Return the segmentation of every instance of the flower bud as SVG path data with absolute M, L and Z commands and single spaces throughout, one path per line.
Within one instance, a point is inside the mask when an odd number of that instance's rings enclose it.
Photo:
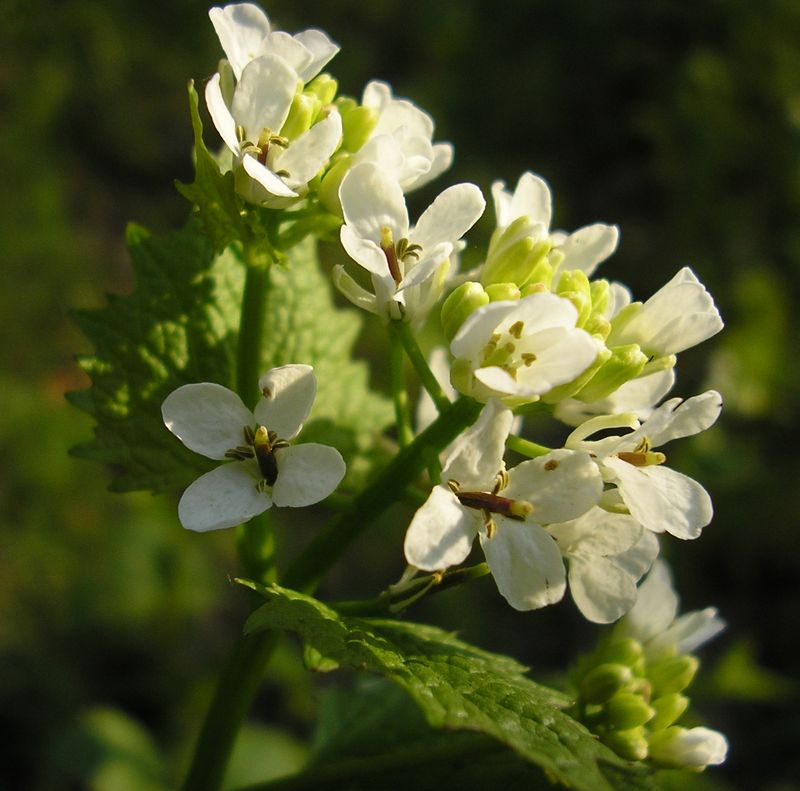
M 281 130 L 282 135 L 291 140 L 296 139 L 310 128 L 321 107 L 321 102 L 317 96 L 300 93 L 294 96 L 288 116 Z
M 376 108 L 360 106 L 354 103 L 350 105 L 351 100 L 341 101 L 336 103 L 342 118 L 343 136 L 342 149 L 349 152 L 356 152 L 366 143 L 376 126 L 379 118 L 379 113 Z
M 624 730 L 642 726 L 653 718 L 656 710 L 650 706 L 638 695 L 627 692 L 619 692 L 606 702 L 605 707 L 608 721 L 614 728 Z
M 652 733 L 649 739 L 650 758 L 656 763 L 665 767 L 690 769 L 701 772 L 707 765 L 717 765 L 723 763 L 726 758 L 728 745 L 724 736 L 720 733 L 704 727 L 699 727 L 688 729 L 675 726 Z
M 482 270 L 481 281 L 485 286 L 493 283 L 512 282 L 521 287 L 531 281 L 534 275 L 541 277 L 542 264 L 546 265 L 548 280 L 552 275 L 552 269 L 547 261 L 547 255 L 552 245 L 548 239 L 537 240 L 538 226 L 531 226 L 527 217 L 519 217 L 499 234 L 495 233 L 490 244 L 487 260 Z
M 339 188 L 352 163 L 351 157 L 345 155 L 331 166 L 325 174 L 317 191 L 320 201 L 328 211 L 341 217 L 342 215 L 342 210 L 339 198 Z
M 602 741 L 619 756 L 627 760 L 636 761 L 644 760 L 648 755 L 648 743 L 642 726 L 625 730 L 610 731 L 602 736 Z
M 592 310 L 592 303 L 589 280 L 585 273 L 580 270 L 572 270 L 561 273 L 554 293 L 570 300 L 578 312 L 578 319 L 575 326 L 582 327 L 591 314 Z
M 597 656 L 600 661 L 618 663 L 631 667 L 635 665 L 642 656 L 643 649 L 640 642 L 632 638 L 624 638 L 626 639 L 617 640 L 604 646 L 597 651 Z
M 592 312 L 595 314 L 605 314 L 608 308 L 610 297 L 610 287 L 608 281 L 602 279 L 596 280 L 590 282 L 590 292 L 592 304 Z
M 451 293 L 445 300 L 441 309 L 441 321 L 444 334 L 448 342 L 452 341 L 462 324 L 470 314 L 490 301 L 490 297 L 483 288 L 480 283 L 469 281 L 462 284 Z
M 465 395 L 471 395 L 472 391 L 473 372 L 469 361 L 464 359 L 457 359 L 452 362 L 450 373 L 450 380 L 453 387 L 459 392 Z
M 632 673 L 629 667 L 615 663 L 605 663 L 595 667 L 585 675 L 580 683 L 579 687 L 582 698 L 588 703 L 603 703 L 610 698 L 632 679 Z
M 654 692 L 657 697 L 674 693 L 682 692 L 692 681 L 699 667 L 699 662 L 696 657 L 689 655 L 679 655 L 663 659 L 649 665 L 647 674 L 653 685 Z
M 312 81 L 305 86 L 305 92 L 314 94 L 319 100 L 322 105 L 330 104 L 335 98 L 338 88 L 338 82 L 329 74 L 323 73 L 314 78 Z
M 520 290 L 514 283 L 509 282 L 507 283 L 494 283 L 486 286 L 485 290 L 488 295 L 491 302 L 513 300 L 519 300 L 521 295 Z
M 685 712 L 689 704 L 689 698 L 678 693 L 671 694 L 662 696 L 652 701 L 651 705 L 655 712 L 655 715 L 649 723 L 649 727 L 651 731 L 661 730 L 670 726 Z
M 599 314 L 592 314 L 586 322 L 583 327 L 586 332 L 598 338 L 604 342 L 610 333 L 611 325 L 609 321 Z
M 622 385 L 638 376 L 647 364 L 648 359 L 636 343 L 610 349 L 610 355 L 584 387 L 575 396 L 588 404 L 606 397 L 615 391 Z

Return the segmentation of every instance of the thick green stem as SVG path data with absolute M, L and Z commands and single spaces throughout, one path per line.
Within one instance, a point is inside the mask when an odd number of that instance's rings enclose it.
M 304 592 L 312 592 L 324 574 L 371 522 L 394 502 L 402 498 L 403 492 L 425 466 L 425 449 L 430 448 L 438 452 L 447 445 L 477 418 L 483 405 L 468 398 L 462 398 L 449 406 L 431 425 L 398 453 L 395 457 L 372 481 L 371 485 L 354 498 L 349 507 L 339 513 L 321 530 L 287 572 L 283 584 L 287 587 Z
M 408 357 L 412 364 L 423 386 L 432 398 L 437 409 L 440 413 L 448 407 L 451 402 L 431 370 L 408 323 L 402 320 L 395 320 L 390 323 L 390 332 L 394 335 L 398 336 Z
M 240 321 L 237 354 L 236 389 L 245 404 L 252 408 L 259 398 L 258 381 L 261 374 L 263 335 L 267 294 L 269 285 L 269 267 L 259 263 L 247 266 Z M 245 252 L 246 263 L 248 257 Z
M 251 519 L 248 523 L 238 526 L 237 533 L 237 549 L 240 561 L 247 577 L 266 584 L 277 581 L 275 563 L 275 540 L 270 510 Z
M 411 425 L 405 373 L 405 358 L 401 341 L 397 333 L 389 331 L 391 388 L 396 420 L 398 444 L 402 447 L 409 445 L 413 439 L 413 430 Z
M 514 435 L 509 435 L 506 441 L 506 446 L 510 449 L 530 458 L 535 458 L 550 453 L 552 449 Z

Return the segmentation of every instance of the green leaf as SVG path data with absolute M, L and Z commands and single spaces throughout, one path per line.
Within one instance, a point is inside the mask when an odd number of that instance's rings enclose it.
M 653 788 L 649 771 L 622 761 L 562 710 L 570 701 L 561 693 L 536 683 L 525 676 L 525 668 L 510 658 L 480 650 L 433 626 L 385 620 L 345 618 L 315 599 L 275 585 L 268 587 L 253 585 L 268 601 L 251 615 L 245 627 L 246 634 L 274 628 L 297 632 L 313 654 L 325 660 L 325 670 L 335 664 L 382 675 L 406 691 L 422 711 L 432 728 L 462 731 L 476 731 L 500 742 L 545 771 L 549 778 L 571 788 L 592 791 Z
M 198 232 L 194 222 L 184 230 L 160 239 L 133 225 L 127 233 L 137 288 L 128 296 L 109 295 L 107 307 L 75 312 L 75 319 L 96 348 L 94 354 L 79 359 L 79 364 L 92 380 L 92 388 L 69 395 L 72 404 L 92 415 L 97 422 L 94 439 L 74 449 L 75 454 L 115 465 L 117 473 L 111 487 L 119 492 L 145 488 L 156 492 L 184 486 L 215 463 L 185 449 L 163 426 L 160 409 L 164 398 L 174 389 L 186 383 L 209 381 L 232 387 L 245 266 L 230 249 L 215 258 L 211 245 Z M 351 359 L 351 349 L 361 326 L 361 317 L 352 311 L 334 308 L 329 280 L 321 273 L 311 240 L 292 249 L 285 266 L 272 265 L 267 306 L 262 370 L 289 362 L 313 364 L 318 380 L 318 395 L 302 440 L 327 442 L 340 450 L 348 463 L 348 480 L 353 481 L 369 469 L 369 459 L 377 453 L 376 437 L 391 420 L 391 406 L 386 398 L 369 391 L 366 364 Z

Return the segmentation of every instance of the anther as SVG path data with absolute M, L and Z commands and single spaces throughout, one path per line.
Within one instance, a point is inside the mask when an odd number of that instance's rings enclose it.
M 524 328 L 524 322 L 523 323 L 520 319 L 509 327 L 508 332 L 511 336 L 517 339 L 521 338 Z

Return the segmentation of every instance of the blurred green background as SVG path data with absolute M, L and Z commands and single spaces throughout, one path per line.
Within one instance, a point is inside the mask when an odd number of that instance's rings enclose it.
M 345 93 L 358 96 L 367 80 L 381 77 L 433 114 L 439 139 L 455 143 L 456 163 L 449 175 L 411 201 L 421 208 L 444 185 L 470 179 L 487 191 L 497 177 L 512 184 L 528 168 L 549 180 L 555 196 L 555 227 L 573 229 L 597 220 L 620 224 L 621 249 L 601 270 L 646 298 L 681 266 L 690 264 L 715 296 L 728 326 L 721 336 L 681 356 L 676 394 L 689 396 L 710 385 L 724 392 L 724 416 L 712 431 L 671 451 L 673 465 L 702 481 L 714 498 L 717 518 L 696 543 L 666 546 L 686 609 L 717 604 L 730 627 L 707 651 L 695 701 L 710 725 L 728 734 L 732 748 L 727 766 L 708 775 L 724 787 L 781 791 L 800 788 L 798 528 L 798 400 L 800 339 L 791 318 L 800 276 L 800 7 L 796 0 L 615 1 L 599 3 L 564 0 L 421 2 L 409 0 L 274 1 L 266 9 L 288 31 L 321 26 L 343 46 L 330 68 Z M 67 456 L 68 448 L 90 436 L 90 421 L 64 402 L 63 392 L 86 386 L 72 356 L 90 350 L 68 318 L 69 309 L 102 305 L 104 292 L 132 288 L 122 232 L 130 218 L 160 233 L 183 225 L 189 209 L 172 185 L 192 178 L 186 80 L 208 78 L 221 54 L 202 3 L 178 0 L 163 5 L 106 0 L 6 0 L 0 8 L 0 231 L 3 247 L 0 446 L 3 460 L 0 571 L 0 725 L 3 733 L 0 787 L 12 789 L 150 789 L 170 787 L 182 771 L 219 662 L 240 626 L 247 602 L 226 580 L 236 570 L 232 535 L 189 535 L 177 523 L 174 498 L 107 494 L 108 470 Z M 570 601 L 532 615 L 510 612 L 488 580 L 467 591 L 438 596 L 411 614 L 459 630 L 465 638 L 529 662 L 540 679 L 592 644 L 598 630 L 581 621 Z M 229 783 L 260 779 L 273 755 L 272 772 L 291 768 L 302 759 L 320 691 L 286 648 L 259 698 Z M 398 510 L 329 577 L 321 594 L 339 598 L 373 594 L 399 573 L 401 539 L 409 514 Z M 492 230 L 490 214 L 472 236 L 478 242 Z

